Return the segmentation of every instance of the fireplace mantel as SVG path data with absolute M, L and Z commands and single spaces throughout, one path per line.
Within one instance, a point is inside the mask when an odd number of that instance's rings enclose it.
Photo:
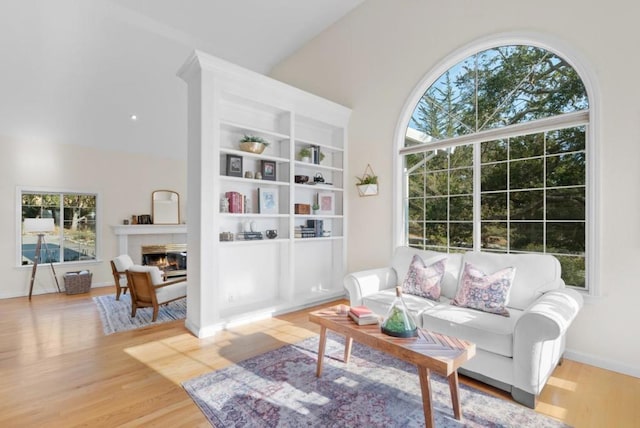
M 128 237 L 131 235 L 182 235 L 187 233 L 187 224 L 177 224 L 175 225 L 119 225 L 111 226 L 114 233 L 118 238 L 118 248 L 119 254 L 128 254 L 129 250 L 128 245 Z

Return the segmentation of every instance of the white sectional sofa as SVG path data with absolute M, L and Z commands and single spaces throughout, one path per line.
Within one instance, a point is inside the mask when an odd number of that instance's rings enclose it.
M 418 326 L 474 342 L 478 353 L 462 367 L 461 373 L 510 392 L 515 400 L 531 408 L 535 407 L 537 398 L 564 352 L 566 332 L 583 304 L 582 296 L 577 291 L 566 288 L 561 276 L 561 268 L 557 259 L 551 255 L 537 254 L 498 254 L 479 252 L 469 252 L 462 254 L 447 254 L 399 246 L 395 251 L 389 266 L 350 274 L 345 277 L 344 284 L 352 306 L 365 305 L 380 315 L 385 315 L 395 296 L 395 286 L 402 286 L 413 257 L 417 253 L 426 263 L 446 256 L 446 269 L 441 282 L 441 295 L 438 302 L 406 293 L 403 297 Z M 506 306 L 509 317 L 451 304 L 457 292 L 464 263 L 469 263 L 488 274 L 510 267 L 516 268 Z

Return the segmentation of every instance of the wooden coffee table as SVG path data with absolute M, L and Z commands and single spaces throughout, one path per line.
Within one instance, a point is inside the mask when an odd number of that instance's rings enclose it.
M 379 325 L 371 325 L 359 326 L 347 315 L 335 307 L 309 313 L 309 320 L 321 326 L 316 376 L 321 377 L 326 341 L 326 333 L 327 329 L 334 331 L 345 336 L 345 346 L 344 361 L 348 364 L 353 340 L 386 353 L 417 366 L 421 388 L 426 427 L 433 427 L 433 414 L 431 401 L 430 370 L 448 378 L 454 415 L 456 419 L 460 420 L 462 416 L 459 398 L 457 369 L 475 355 L 476 349 L 475 344 L 446 335 L 434 333 L 420 328 L 418 337 L 404 338 L 392 337 L 381 332 Z

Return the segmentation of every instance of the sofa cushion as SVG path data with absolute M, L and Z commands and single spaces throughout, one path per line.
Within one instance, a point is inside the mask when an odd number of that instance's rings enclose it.
M 159 303 L 166 302 L 177 299 L 178 298 L 185 297 L 187 292 L 187 281 L 177 283 L 173 284 L 156 288 L 156 296 Z
M 456 296 L 452 304 L 504 316 L 509 316 L 509 311 L 505 308 L 508 301 L 510 288 L 515 274 L 515 269 L 511 267 L 505 268 L 490 274 L 486 274 L 470 263 L 465 262 L 461 276 L 460 283 Z
M 151 277 L 151 281 L 153 285 L 157 285 L 162 284 L 164 280 L 162 272 L 157 266 L 139 265 L 131 265 L 128 270 L 135 272 L 148 272 Z
M 431 259 L 426 262 L 416 253 L 412 260 L 406 276 L 402 285 L 402 289 L 405 294 L 409 294 L 437 301 L 439 300 L 441 292 L 441 288 L 440 284 L 445 272 L 446 262 L 446 258 L 439 257 L 435 260 Z
M 507 357 L 513 357 L 513 333 L 516 323 L 524 311 L 514 309 L 510 309 L 511 317 L 505 317 L 448 304 L 441 303 L 422 312 L 421 316 L 423 328 L 473 342 L 478 348 Z
M 559 262 L 554 256 L 545 254 L 498 254 L 482 252 L 468 252 L 464 254 L 463 261 L 468 262 L 476 266 L 484 272 L 494 272 L 507 267 L 514 267 L 517 273 L 513 281 L 507 306 L 513 308 L 524 310 L 544 293 L 551 290 L 565 287 L 561 277 L 561 268 Z
M 426 261 L 433 259 L 447 257 L 445 272 L 441 282 L 441 295 L 449 299 L 453 299 L 456 293 L 462 260 L 462 254 L 453 253 L 449 254 L 445 253 L 427 250 L 422 250 L 404 246 L 396 247 L 392 260 L 392 266 L 396 273 L 398 281 L 402 281 L 407 275 L 412 258 L 416 254 Z

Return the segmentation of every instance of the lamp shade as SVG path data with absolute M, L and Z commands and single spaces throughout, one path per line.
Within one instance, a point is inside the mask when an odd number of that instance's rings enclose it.
M 23 231 L 26 233 L 39 233 L 50 232 L 54 231 L 54 218 L 25 218 Z

